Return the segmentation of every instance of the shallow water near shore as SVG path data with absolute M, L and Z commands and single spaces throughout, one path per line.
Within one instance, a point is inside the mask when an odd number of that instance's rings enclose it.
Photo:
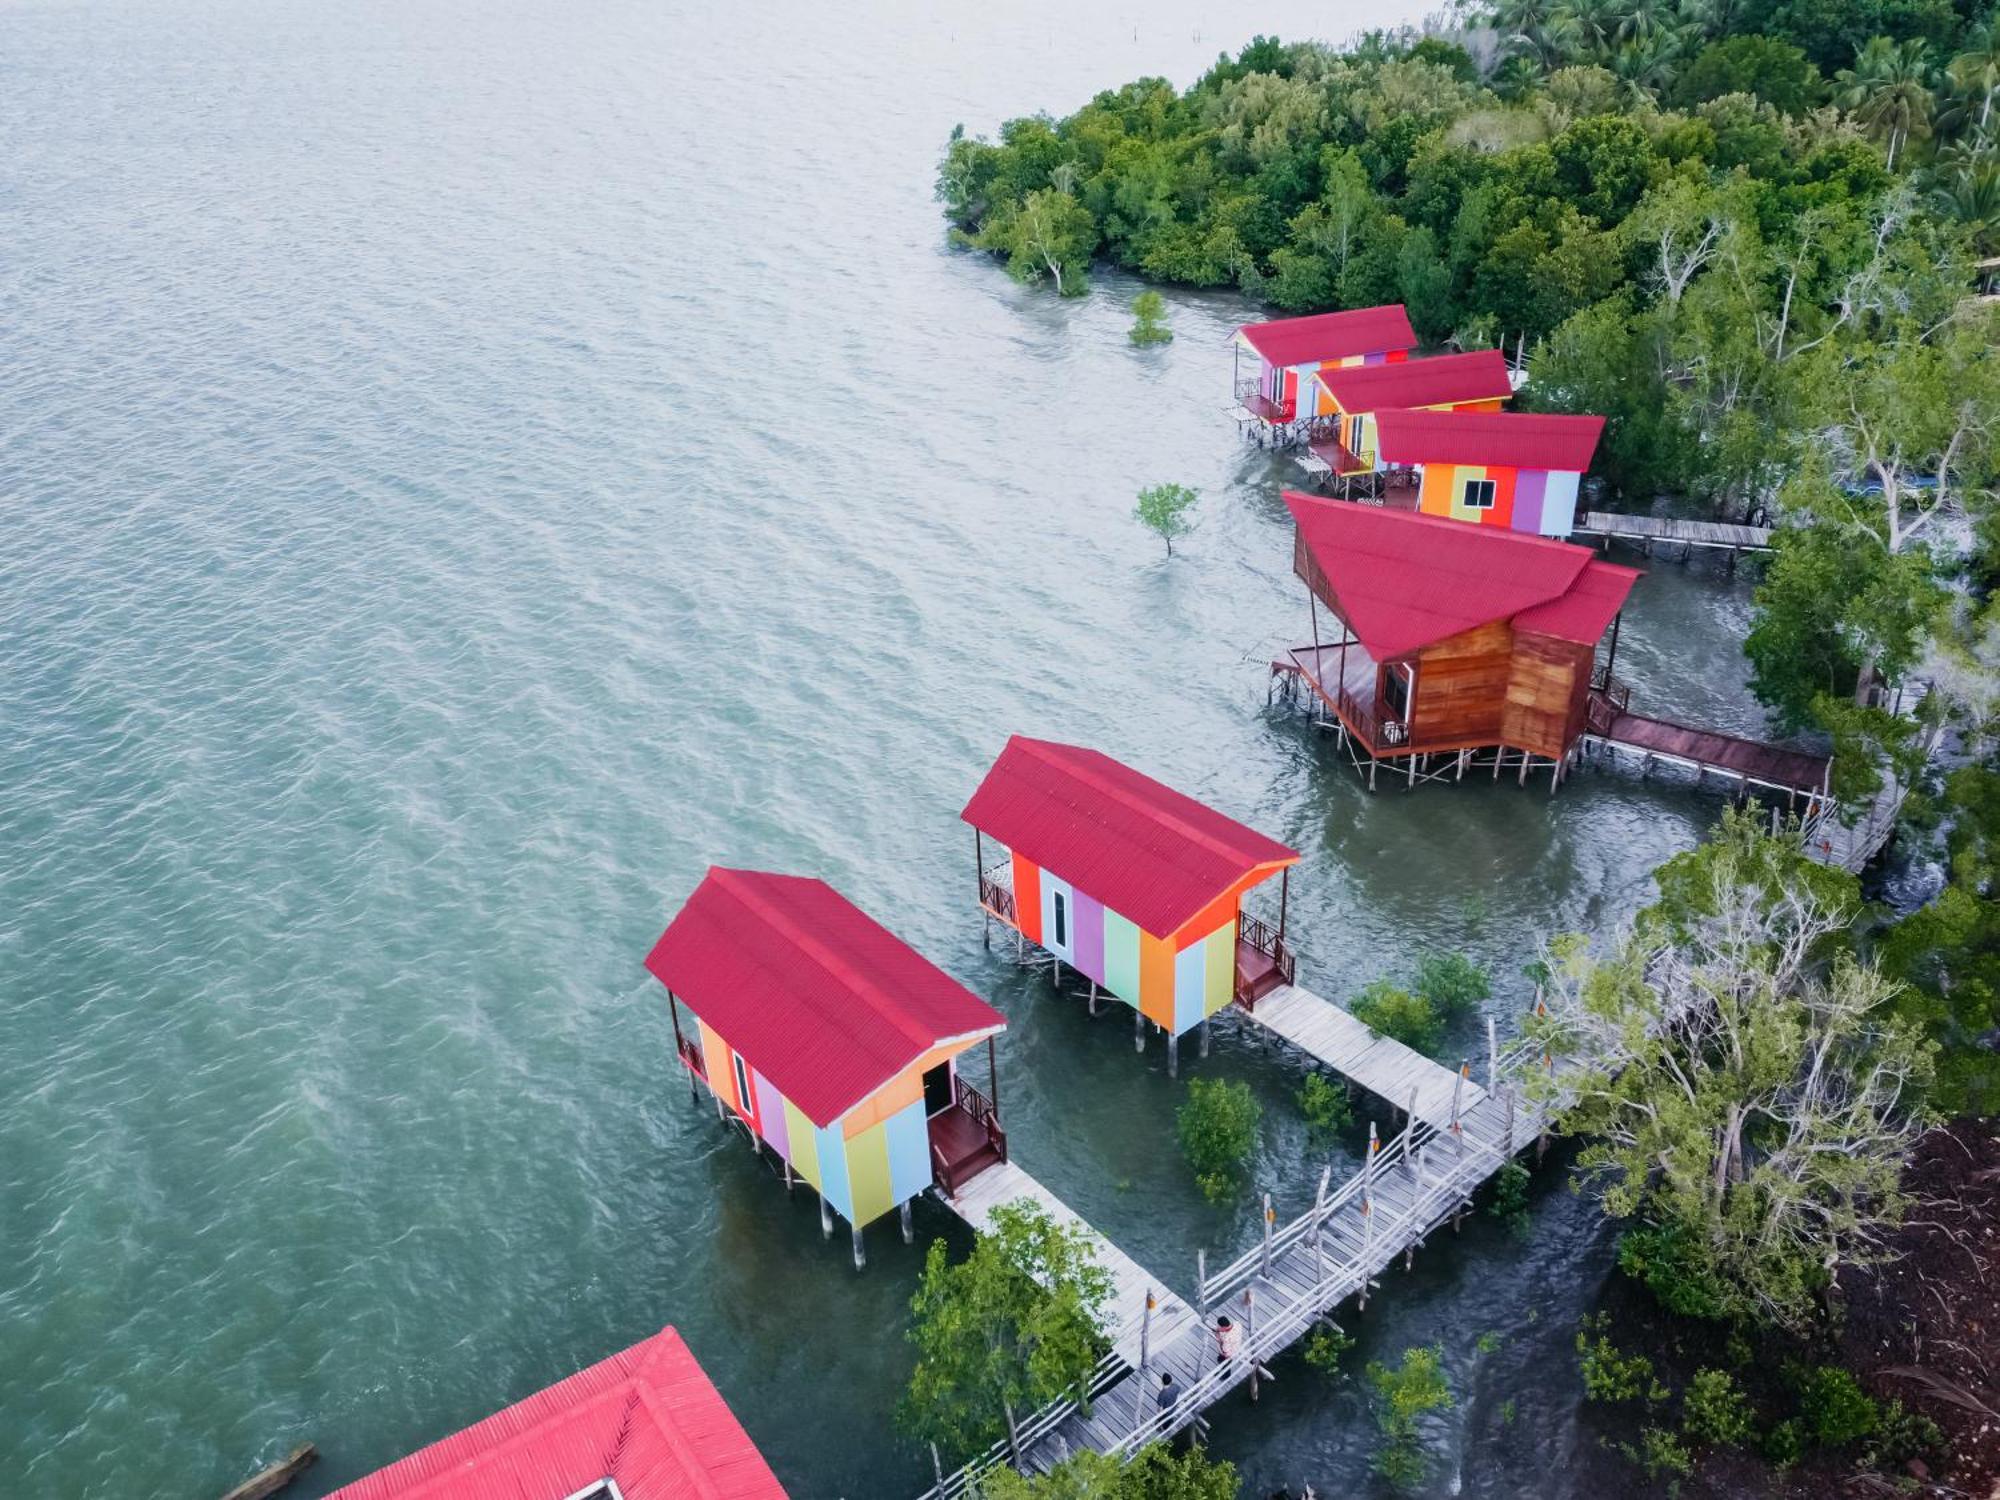
M 8 249 L 0 274 L 0 1292 L 0 1488 L 9 1496 L 213 1496 L 302 1438 L 326 1456 L 293 1494 L 324 1492 L 673 1322 L 797 1497 L 911 1494 L 929 1469 L 888 1425 L 911 1359 L 901 1333 L 925 1244 L 956 1227 L 923 1204 L 914 1248 L 878 1225 L 865 1274 L 708 1110 L 691 1105 L 644 951 L 711 860 L 822 875 L 1005 1011 L 1001 1097 L 1016 1157 L 1176 1288 L 1252 1239 L 1254 1215 L 1203 1205 L 1173 1145 L 1172 1111 L 1195 1072 L 1250 1080 L 1268 1109 L 1259 1184 L 1296 1212 L 1323 1164 L 1295 1116 L 1299 1062 L 1231 1025 L 1176 1084 L 1113 1013 L 1096 1020 L 981 946 L 961 804 L 1010 730 L 1095 744 L 1304 850 L 1290 889 L 1303 980 L 1336 999 L 1430 948 L 1465 947 L 1493 967 L 1510 1018 L 1538 935 L 1611 923 L 1645 899 L 1651 866 L 1699 837 L 1719 799 L 1590 769 L 1557 794 L 1504 782 L 1366 793 L 1333 744 L 1266 702 L 1267 661 L 1307 627 L 1279 490 L 1297 471 L 1239 442 L 1226 415 L 1234 296 L 1169 294 L 1172 346 L 1130 348 L 1127 279 L 1063 302 L 947 245 L 928 189 L 943 137 L 1160 71 L 1182 84 L 1252 28 L 1297 36 L 1386 20 L 1377 11 L 1191 3 L 1089 12 L 1035 0 L 943 13 L 892 8 L 155 3 L 22 5 L 0 14 Z M 1577 1391 L 1568 1336 L 1609 1264 L 1606 1232 L 1550 1173 L 1526 1241 L 1480 1219 L 1390 1278 L 1361 1320 L 1362 1358 L 1441 1341 L 1458 1394 L 1431 1494 L 1563 1496 Z M 1700 566 L 1654 565 L 1626 616 L 1618 660 L 1641 705 L 1753 730 L 1739 653 L 1748 588 Z M 1214 1444 L 1258 1486 L 1368 1495 L 1373 1430 L 1358 1391 L 1288 1360 L 1262 1401 L 1222 1407 Z M 1162 479 L 1201 487 L 1200 527 L 1170 562 L 1129 516 L 1136 489 Z

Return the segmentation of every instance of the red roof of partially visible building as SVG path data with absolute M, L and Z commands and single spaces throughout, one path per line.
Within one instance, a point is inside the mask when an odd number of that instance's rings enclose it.
M 1376 415 L 1379 455 L 1388 462 L 1402 464 L 1435 463 L 1497 466 L 1582 473 L 1588 469 L 1605 422 L 1601 416 L 1488 412 L 1381 410 Z
M 1315 377 L 1345 413 L 1355 414 L 1402 408 L 1415 408 L 1509 398 L 1513 390 L 1506 358 L 1498 350 L 1484 350 L 1368 366 L 1348 366 L 1320 370 Z
M 1268 364 L 1285 367 L 1309 364 L 1373 353 L 1412 350 L 1418 343 L 1402 303 L 1243 325 L 1238 331 Z
M 1512 620 L 1521 628 L 1593 645 L 1614 616 L 1638 574 L 1633 570 L 1595 562 L 1589 548 L 1491 526 L 1354 504 L 1288 491 L 1284 497 L 1311 557 L 1323 573 L 1349 627 L 1377 661 L 1403 656 L 1435 642 L 1494 621 Z
M 645 966 L 816 1125 L 828 1126 L 937 1045 L 1004 1030 L 1005 1017 L 820 880 L 713 866 L 652 949 Z
M 1013 735 L 961 814 L 964 820 L 1155 936 L 1169 936 L 1255 869 L 1296 862 L 1298 853 L 1100 752 L 1085 748 Z
M 744 1430 L 672 1327 L 333 1493 L 328 1500 L 563 1500 L 603 1480 L 613 1480 L 625 1500 L 786 1500 L 784 1491 Z

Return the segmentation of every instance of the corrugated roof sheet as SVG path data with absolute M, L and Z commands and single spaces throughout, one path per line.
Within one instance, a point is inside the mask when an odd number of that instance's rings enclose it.
M 1269 365 L 1295 366 L 1379 352 L 1412 350 L 1418 343 L 1403 303 L 1379 306 L 1243 325 L 1237 330 Z
M 1289 491 L 1283 496 L 1307 548 L 1327 580 L 1351 629 L 1377 661 L 1403 656 L 1432 643 L 1494 621 L 1514 620 L 1530 628 L 1572 639 L 1602 610 L 1599 635 L 1622 603 L 1636 572 L 1595 562 L 1588 548 L 1490 526 L 1362 505 Z M 1592 577 L 1577 600 L 1568 598 L 1591 566 L 1606 570 Z M 1545 623 L 1527 626 L 1524 613 L 1546 605 Z
M 1515 629 L 1551 636 L 1594 647 L 1624 605 L 1634 583 L 1642 574 L 1638 569 L 1591 560 L 1565 595 L 1514 616 Z
M 1382 409 L 1377 412 L 1378 450 L 1384 461 L 1401 464 L 1439 463 L 1500 466 L 1581 473 L 1588 469 L 1604 425 L 1602 416 L 1519 413 L 1436 412 Z
M 1298 853 L 1096 750 L 1014 735 L 962 812 L 964 820 L 1156 936 L 1167 937 L 1257 867 L 1296 862 Z
M 1367 366 L 1322 369 L 1315 376 L 1345 413 L 1354 414 L 1508 398 L 1513 392 L 1506 358 L 1498 350 L 1483 350 Z
M 829 1125 L 943 1041 L 1005 1029 L 1001 1014 L 818 879 L 714 867 L 648 954 L 645 966 L 817 1125 Z
M 786 1500 L 782 1487 L 675 1330 L 670 1328 L 335 1492 L 328 1500 L 562 1500 L 598 1480 L 614 1479 L 626 1500 Z

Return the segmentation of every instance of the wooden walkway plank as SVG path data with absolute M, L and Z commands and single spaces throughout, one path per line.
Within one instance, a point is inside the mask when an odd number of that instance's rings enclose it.
M 1296 985 L 1282 986 L 1260 999 L 1248 1013 L 1250 1019 L 1401 1110 L 1409 1108 L 1412 1087 L 1416 1088 L 1416 1116 L 1437 1130 L 1450 1128 L 1454 1088 L 1458 1090 L 1461 1122 L 1485 1095 L 1485 1089 L 1468 1077 L 1461 1084 L 1458 1072 L 1426 1057 L 1397 1040 L 1375 1032 L 1348 1011 Z

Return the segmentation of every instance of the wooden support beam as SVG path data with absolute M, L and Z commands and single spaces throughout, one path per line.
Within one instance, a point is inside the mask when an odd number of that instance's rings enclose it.
M 286 1488 L 318 1459 L 316 1445 L 309 1442 L 295 1448 L 284 1458 L 272 1464 L 226 1493 L 221 1500 L 266 1500 Z

